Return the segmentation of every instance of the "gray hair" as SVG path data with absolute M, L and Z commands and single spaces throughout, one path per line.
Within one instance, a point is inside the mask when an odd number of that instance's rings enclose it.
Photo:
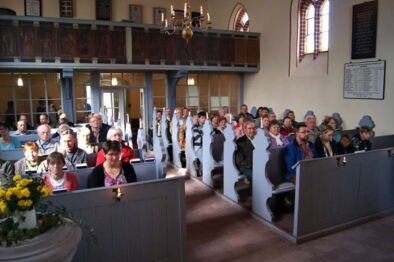
M 107 138 L 106 136 L 107 140 L 110 140 L 111 137 L 116 134 L 120 134 L 123 138 L 123 132 L 121 128 L 116 126 L 111 127 L 108 131 L 107 136 Z
M 39 126 L 38 125 L 37 132 L 41 132 L 43 128 L 47 128 L 47 129 L 51 130 L 51 127 L 47 124 L 43 124 Z
M 77 135 L 90 135 L 91 133 L 90 129 L 86 127 L 82 127 L 77 131 Z

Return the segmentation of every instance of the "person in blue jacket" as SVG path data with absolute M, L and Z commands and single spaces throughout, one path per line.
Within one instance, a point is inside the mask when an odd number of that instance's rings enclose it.
M 295 183 L 296 170 L 294 166 L 298 161 L 308 159 L 316 158 L 317 156 L 316 150 L 313 144 L 308 141 L 308 130 L 305 124 L 300 124 L 296 129 L 296 135 L 295 139 L 286 146 L 284 156 L 285 160 L 286 168 L 285 180 L 289 182 Z

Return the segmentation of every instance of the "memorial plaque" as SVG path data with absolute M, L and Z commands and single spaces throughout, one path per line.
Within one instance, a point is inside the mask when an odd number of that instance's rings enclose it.
M 376 53 L 376 43 L 377 21 L 377 11 L 378 5 L 377 1 L 371 1 L 367 2 L 353 6 L 353 14 L 352 37 L 352 59 L 357 59 L 374 58 Z
M 385 61 L 373 61 L 371 62 L 351 63 L 345 64 L 344 89 L 344 98 L 363 99 L 377 99 L 382 100 L 384 99 L 385 75 Z

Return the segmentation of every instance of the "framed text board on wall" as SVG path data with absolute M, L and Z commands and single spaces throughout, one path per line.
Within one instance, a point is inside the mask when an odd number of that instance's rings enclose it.
M 373 99 L 382 100 L 384 99 L 385 83 L 385 72 L 386 60 L 380 60 L 378 61 L 365 62 L 349 63 L 345 64 L 344 75 L 344 98 L 353 99 Z

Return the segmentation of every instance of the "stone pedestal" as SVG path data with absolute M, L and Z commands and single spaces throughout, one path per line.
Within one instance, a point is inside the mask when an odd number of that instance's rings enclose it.
M 5 261 L 37 262 L 58 262 L 62 261 L 67 262 L 71 261 L 76 251 L 82 236 L 81 228 L 75 224 L 68 223 L 66 224 L 52 229 L 43 234 L 31 239 L 23 241 L 18 245 L 14 245 L 10 247 L 0 247 L 0 262 Z

